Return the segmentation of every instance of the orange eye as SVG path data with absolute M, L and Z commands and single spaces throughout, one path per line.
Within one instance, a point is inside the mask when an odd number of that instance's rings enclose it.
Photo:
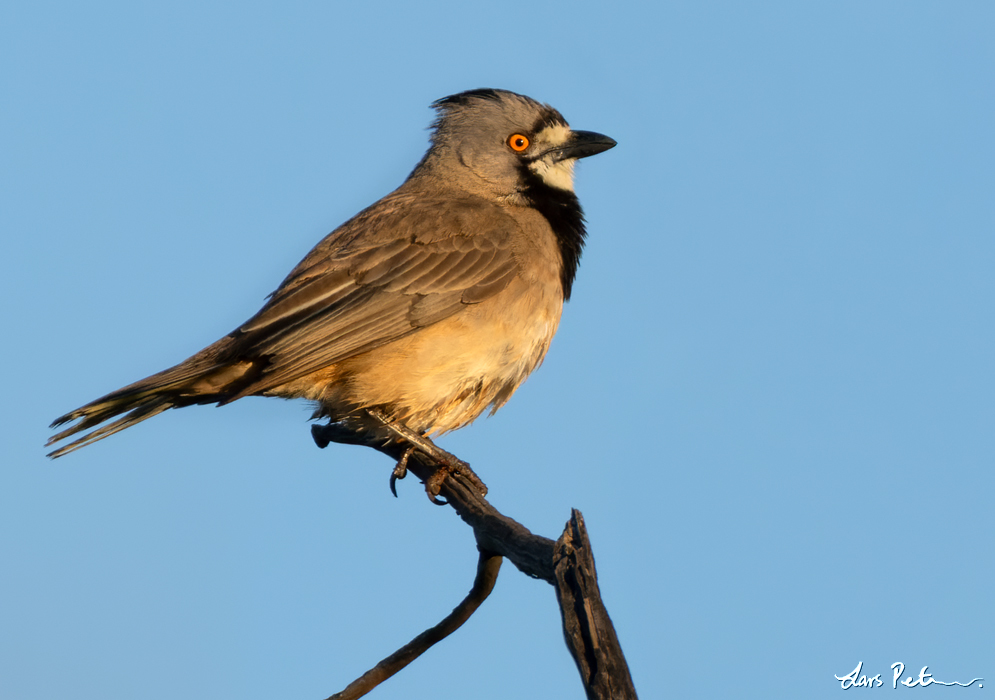
M 529 140 L 525 135 L 516 133 L 510 136 L 508 140 L 508 144 L 515 152 L 521 152 L 527 149 L 530 144 Z

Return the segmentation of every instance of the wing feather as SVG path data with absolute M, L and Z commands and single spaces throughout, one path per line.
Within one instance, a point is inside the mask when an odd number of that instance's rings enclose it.
M 445 319 L 502 291 L 520 271 L 511 242 L 520 234 L 516 221 L 492 203 L 477 199 L 435 201 L 426 199 L 394 203 L 388 198 L 350 221 L 319 244 L 283 283 L 263 309 L 233 334 L 240 357 L 266 358 L 266 366 L 257 380 L 240 390 L 239 395 L 263 392 L 402 337 L 420 328 Z

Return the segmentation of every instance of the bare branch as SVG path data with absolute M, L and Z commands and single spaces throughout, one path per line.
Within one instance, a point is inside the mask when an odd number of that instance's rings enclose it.
M 466 464 L 438 448 L 425 437 L 425 444 L 412 451 L 394 426 L 370 413 L 374 428 L 358 419 L 349 424 L 312 427 L 316 443 L 322 447 L 330 441 L 368 445 L 402 462 L 395 471 L 395 479 L 409 471 L 427 484 L 429 496 L 436 502 L 439 492 L 473 530 L 481 556 L 478 572 L 478 582 L 485 565 L 485 553 L 497 567 L 504 556 L 526 575 L 546 581 L 556 588 L 567 645 L 576 662 L 589 700 L 635 700 L 636 694 L 628 668 L 613 626 L 600 596 L 593 555 L 581 512 L 574 510 L 564 532 L 558 541 L 535 535 L 519 523 L 499 513 L 485 498 L 486 489 Z M 333 698 L 357 698 L 401 668 L 452 630 L 427 643 L 435 631 L 457 615 L 458 607 L 447 620 L 418 637 Z M 489 592 L 489 587 L 453 630 L 472 613 Z M 356 437 L 356 425 L 366 431 L 365 437 Z M 357 694 L 347 694 L 355 685 L 364 689 Z M 381 666 L 394 669 L 384 675 Z M 413 645 L 420 650 L 412 655 Z
M 576 662 L 590 700 L 629 700 L 637 697 L 615 630 L 601 599 L 592 551 L 583 518 L 579 510 L 573 509 L 571 518 L 556 545 L 554 559 L 557 598 L 560 605 L 566 643 Z
M 471 590 L 461 603 L 445 618 L 435 626 L 420 634 L 407 644 L 383 660 L 340 692 L 331 696 L 326 700 L 354 700 L 361 697 L 412 662 L 432 646 L 449 635 L 461 626 L 476 610 L 489 595 L 495 585 L 502 561 L 500 556 L 481 550 L 479 556 L 476 576 Z

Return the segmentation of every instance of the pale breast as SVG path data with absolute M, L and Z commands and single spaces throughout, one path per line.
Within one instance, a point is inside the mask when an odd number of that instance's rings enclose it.
M 407 337 L 340 363 L 337 368 L 337 380 L 319 399 L 326 414 L 332 416 L 350 408 L 383 406 L 398 420 L 418 431 L 436 434 L 447 432 L 468 424 L 489 407 L 495 410 L 505 403 L 524 380 L 541 362 L 557 329 L 563 304 L 557 295 L 518 279 L 498 295 Z

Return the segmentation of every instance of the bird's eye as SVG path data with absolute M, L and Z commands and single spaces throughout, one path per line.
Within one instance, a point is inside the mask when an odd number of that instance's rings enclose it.
M 521 152 L 527 149 L 530 144 L 529 138 L 524 135 L 516 133 L 512 135 L 508 138 L 508 144 L 515 152 Z

